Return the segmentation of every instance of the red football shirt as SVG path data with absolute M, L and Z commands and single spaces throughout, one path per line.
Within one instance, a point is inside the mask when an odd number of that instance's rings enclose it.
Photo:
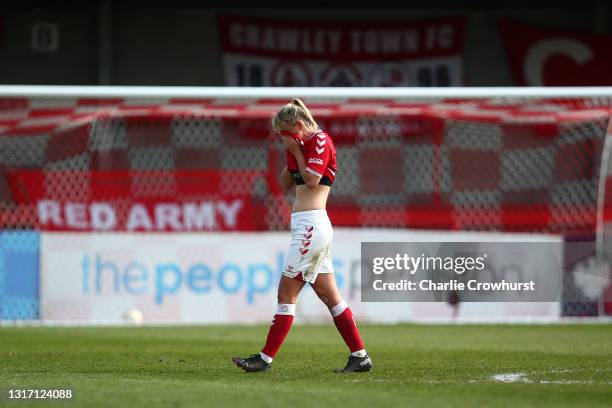
M 303 143 L 302 150 L 305 158 L 306 166 L 305 170 L 321 178 L 319 184 L 331 186 L 335 179 L 335 175 L 337 171 L 336 154 L 335 147 L 331 138 L 328 134 L 322 131 L 316 131 L 309 140 Z M 301 176 L 294 155 L 287 150 L 287 167 L 289 171 L 295 179 L 296 185 L 305 184 Z

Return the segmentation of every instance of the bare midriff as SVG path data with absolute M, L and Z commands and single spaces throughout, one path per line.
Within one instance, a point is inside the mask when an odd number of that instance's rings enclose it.
M 328 196 L 331 189 L 329 186 L 323 185 L 318 185 L 313 188 L 310 188 L 305 185 L 296 185 L 296 198 L 292 208 L 292 212 L 306 211 L 310 210 L 325 209 Z

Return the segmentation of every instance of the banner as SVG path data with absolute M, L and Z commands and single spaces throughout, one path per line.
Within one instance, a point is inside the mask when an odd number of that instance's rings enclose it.
M 129 171 L 125 170 L 109 171 L 56 171 L 52 172 L 26 170 L 6 173 L 8 184 L 16 203 L 35 209 L 34 225 L 37 229 L 55 231 L 108 231 L 155 232 L 257 230 L 264 229 L 265 225 L 261 219 L 264 209 L 249 194 L 258 178 L 267 173 L 261 171 L 217 170 Z M 240 192 L 224 193 L 223 184 L 225 179 L 239 179 L 244 190 Z M 30 212 L 22 215 L 32 218 Z
M 506 50 L 515 84 L 519 86 L 597 86 L 612 85 L 612 55 L 609 51 L 612 47 L 612 36 L 594 35 L 595 34 L 565 32 L 540 28 L 501 19 L 498 24 L 503 43 Z
M 42 232 L 41 241 L 41 317 L 44 321 L 88 323 L 121 322 L 133 315 L 142 316 L 144 322 L 195 323 L 239 323 L 268 322 L 275 311 L 277 287 L 290 237 L 288 233 L 240 233 L 214 232 L 203 234 L 71 233 Z M 562 240 L 558 236 L 487 233 L 463 233 L 376 229 L 364 230 L 338 228 L 334 231 L 333 264 L 339 289 L 361 321 L 382 322 L 447 319 L 457 316 L 462 319 L 493 319 L 532 318 L 557 319 L 559 315 L 559 302 L 519 303 L 500 302 L 451 305 L 447 302 L 433 303 L 361 303 L 360 252 L 361 242 L 390 241 L 463 241 L 548 242 L 562 249 Z M 300 295 L 296 317 L 302 321 L 329 321 L 329 312 L 307 285 Z M 536 259 L 525 254 L 518 254 L 512 264 L 513 269 L 522 268 L 526 280 L 539 271 Z
M 468 108 L 449 106 L 377 107 L 385 111 L 351 112 L 351 108 L 361 109 L 359 103 L 348 103 L 340 114 L 330 108 L 312 107 L 320 126 L 330 133 L 338 150 L 338 171 L 327 209 L 334 226 L 359 227 L 590 233 L 595 229 L 598 181 L 599 163 L 610 112 L 600 109 L 576 111 L 548 104 L 537 111 L 530 105 L 495 110 L 491 105 L 467 102 Z M 55 124 L 51 134 L 7 134 L 0 137 L 0 189 L 0 227 L 65 231 L 187 232 L 192 231 L 253 231 L 286 229 L 289 224 L 290 205 L 277 177 L 285 166 L 287 153 L 279 139 L 270 135 L 270 111 L 263 111 L 264 103 L 256 107 L 269 117 L 224 119 L 178 116 L 171 120 L 154 114 L 129 118 L 98 119 L 74 127 Z
M 438 86 L 460 86 L 463 82 L 463 65 L 464 19 L 459 17 L 415 22 L 335 22 L 275 20 L 229 16 L 221 16 L 218 21 L 223 57 L 225 84 L 231 86 Z

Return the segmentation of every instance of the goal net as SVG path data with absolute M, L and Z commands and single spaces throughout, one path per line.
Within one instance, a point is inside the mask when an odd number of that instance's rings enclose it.
M 229 89 L 0 87 L 0 228 L 2 232 L 0 295 L 3 319 L 42 317 L 41 293 L 30 293 L 27 288 L 46 287 L 43 263 L 36 265 L 28 283 L 16 283 L 14 266 L 9 258 L 19 251 L 39 255 L 39 232 L 61 232 L 97 234 L 124 233 L 136 234 L 287 231 L 292 197 L 281 189 L 277 176 L 285 165 L 285 151 L 270 127 L 271 116 L 292 96 L 301 96 L 320 125 L 333 139 L 337 149 L 339 168 L 327 210 L 335 227 L 542 234 L 556 234 L 567 240 L 590 241 L 598 251 L 597 262 L 608 261 L 612 248 L 606 238 L 612 231 L 612 214 L 606 206 L 612 187 L 607 181 L 612 172 L 605 143 L 611 108 L 612 92 L 604 89 L 527 90 L 515 89 L 460 89 L 451 91 L 312 89 Z M 570 279 L 564 291 L 575 291 L 561 311 L 566 315 L 600 315 L 612 312 L 606 300 L 612 298 L 612 290 L 605 275 L 599 288 L 586 288 Z M 79 309 L 79 302 L 62 306 Z

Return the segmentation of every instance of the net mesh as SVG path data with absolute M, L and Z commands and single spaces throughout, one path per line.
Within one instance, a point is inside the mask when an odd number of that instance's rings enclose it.
M 285 100 L 224 98 L 200 100 L 180 100 L 153 98 L 92 99 L 88 98 L 0 99 L 0 169 L 4 175 L 0 189 L 2 208 L 2 228 L 83 229 L 205 230 L 212 229 L 267 230 L 287 229 L 287 203 L 276 177 L 285 164 L 282 144 L 271 134 L 270 117 Z M 595 230 L 600 161 L 609 114 L 606 100 L 545 100 L 500 98 L 484 100 L 339 100 L 306 100 L 322 128 L 330 133 L 337 147 L 339 170 L 328 210 L 335 226 L 546 232 L 570 234 L 593 234 Z M 215 218 L 214 222 L 200 220 L 203 216 L 185 221 L 184 205 L 200 208 L 202 203 L 217 203 L 238 198 L 245 207 L 232 225 Z M 91 222 L 91 203 L 108 203 L 118 219 L 113 222 Z M 128 211 L 136 202 L 145 206 L 152 221 L 151 225 L 127 224 Z M 167 214 L 163 222 L 154 223 L 156 205 L 167 202 L 183 205 L 176 219 Z M 86 210 L 73 204 L 87 204 Z
M 118 231 L 201 231 L 222 230 L 259 231 L 288 229 L 292 195 L 283 191 L 277 178 L 286 161 L 282 143 L 271 133 L 270 118 L 286 100 L 265 98 L 208 98 L 204 99 L 140 98 L 4 98 L 0 99 L 0 230 Z M 355 99 L 335 98 L 304 98 L 321 127 L 329 133 L 336 144 L 339 167 L 327 209 L 334 226 L 553 233 L 591 241 L 599 228 L 603 258 L 610 262 L 612 250 L 606 237 L 612 232 L 612 213 L 606 206 L 612 193 L 612 165 L 601 162 L 612 103 L 607 98 L 555 99 L 531 98 L 448 99 L 436 98 Z M 585 302 L 564 306 L 565 315 L 599 314 L 610 302 Z M 567 290 L 581 290 L 570 279 Z M 612 298 L 612 288 L 605 288 L 603 297 Z

